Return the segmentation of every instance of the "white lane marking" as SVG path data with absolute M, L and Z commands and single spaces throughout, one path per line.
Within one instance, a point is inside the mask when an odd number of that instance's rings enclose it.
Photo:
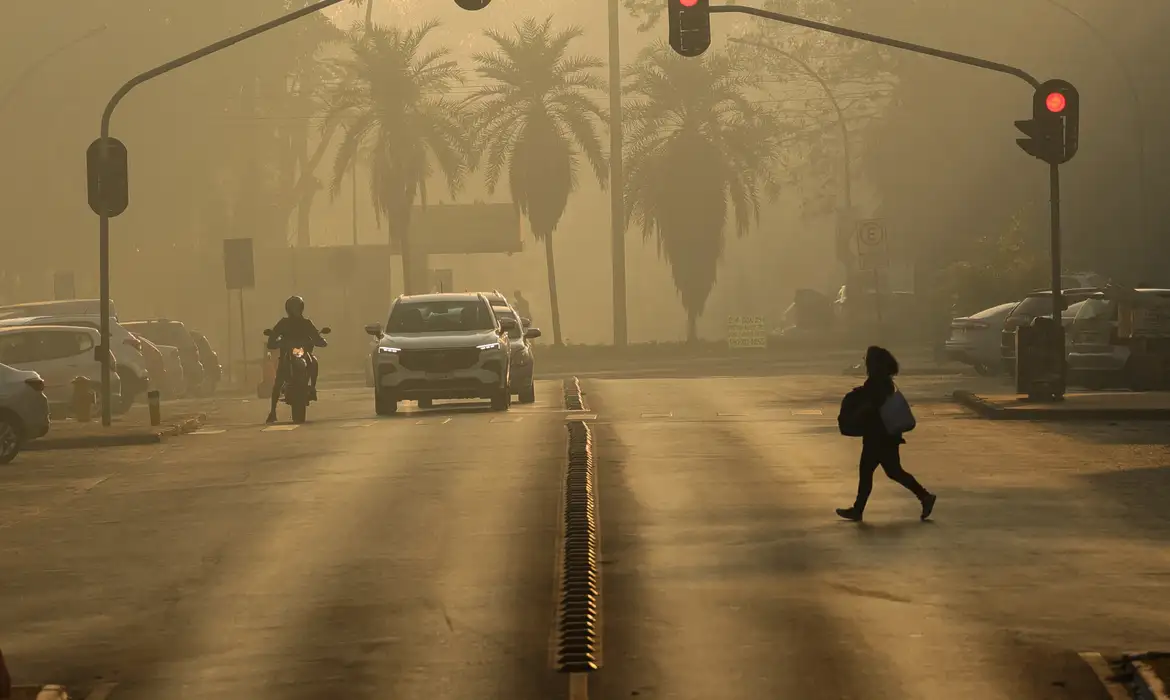
M 433 419 L 421 419 L 415 422 L 415 425 L 426 425 L 445 424 L 450 423 L 452 419 L 448 417 L 441 420 Z
M 673 417 L 672 412 L 659 413 L 653 412 L 644 412 L 640 414 L 642 418 L 669 418 Z
M 343 424 L 339 427 L 344 428 L 362 428 L 372 426 L 373 422 L 368 421 L 364 422 L 351 422 Z
M 820 409 L 803 409 L 801 410 L 792 410 L 791 413 L 792 415 L 813 416 L 819 416 L 823 415 L 823 411 Z
M 1109 694 L 1111 700 L 1130 700 L 1130 694 L 1122 685 L 1112 680 L 1114 673 L 1100 653 L 1092 652 L 1083 652 L 1078 655 L 1090 668 L 1098 678 Z
M 268 426 L 262 429 L 262 432 L 273 431 L 288 431 L 295 430 L 301 426 L 298 424 L 293 424 L 289 425 L 274 425 Z
M 523 420 L 523 416 L 519 416 L 515 417 L 494 417 L 488 422 L 493 423 L 515 423 L 519 422 Z
M 593 413 L 570 413 L 565 416 L 565 421 L 586 420 L 597 420 L 597 414 Z
M 746 417 L 747 414 L 743 413 L 736 413 L 718 412 L 717 415 L 719 417 Z
M 588 675 L 583 673 L 573 673 L 569 675 L 569 700 L 588 700 Z
M 193 431 L 188 434 L 195 435 L 206 435 L 221 434 L 227 432 L 225 429 L 215 429 L 206 428 Z

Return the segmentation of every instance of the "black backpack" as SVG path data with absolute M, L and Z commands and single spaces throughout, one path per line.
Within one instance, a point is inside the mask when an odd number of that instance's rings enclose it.
M 838 425 L 840 433 L 845 436 L 856 437 L 862 437 L 865 433 L 866 424 L 865 420 L 869 407 L 863 387 L 858 386 L 847 393 L 842 400 L 838 418 Z

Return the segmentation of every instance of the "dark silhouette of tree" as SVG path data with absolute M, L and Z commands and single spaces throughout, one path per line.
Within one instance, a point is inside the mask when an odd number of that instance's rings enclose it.
M 505 167 L 513 202 L 529 220 L 535 238 L 545 246 L 554 343 L 560 346 L 562 339 L 554 260 L 553 234 L 567 206 L 569 195 L 574 191 L 579 160 L 583 154 L 604 188 L 609 174 L 597 127 L 608 117 L 593 95 L 605 89 L 605 82 L 591 71 L 606 65 L 597 57 L 565 55 L 570 44 L 584 33 L 577 27 L 553 30 L 550 18 L 540 23 L 531 18 L 515 26 L 515 34 L 507 35 L 489 29 L 485 34 L 499 46 L 494 52 L 475 54 L 479 74 L 491 82 L 468 98 L 475 108 L 471 131 L 475 136 L 476 165 L 484 165 L 488 191 L 493 192 Z
M 406 293 L 419 293 L 427 287 L 426 258 L 410 237 L 411 209 L 417 200 L 426 205 L 428 180 L 438 167 L 453 197 L 459 191 L 466 169 L 467 144 L 464 135 L 460 104 L 443 96 L 462 79 L 462 73 L 445 48 L 422 53 L 422 43 L 438 23 L 431 21 L 409 31 L 375 26 L 350 32 L 351 56 L 335 63 L 343 77 L 328 94 L 328 122 L 341 124 L 344 134 L 335 159 L 332 189 L 335 195 L 355 159 L 368 157 L 371 173 L 370 187 L 379 224 L 384 216 L 387 221 L 390 240 L 400 244 Z
M 668 263 L 687 316 L 687 340 L 697 340 L 696 325 L 716 281 L 730 208 L 737 234 L 746 235 L 753 220 L 758 222 L 761 194 L 773 199 L 779 191 L 771 169 L 777 166 L 785 131 L 772 112 L 748 99 L 756 79 L 736 71 L 726 56 L 711 52 L 700 58 L 682 58 L 660 43 L 643 52 L 638 62 L 627 70 L 626 145 L 627 179 L 625 192 L 627 217 L 641 226 L 644 238 L 655 238 L 660 256 Z

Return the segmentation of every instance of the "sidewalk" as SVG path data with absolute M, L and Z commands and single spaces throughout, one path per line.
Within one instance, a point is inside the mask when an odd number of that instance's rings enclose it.
M 1040 420 L 1063 421 L 1088 420 L 1170 420 L 1170 392 L 1073 392 L 1066 394 L 1064 401 L 1053 403 L 1030 402 L 1016 394 L 997 393 L 979 394 L 965 390 L 953 391 L 954 400 L 985 418 L 999 420 Z
M 71 419 L 53 421 L 47 436 L 28 442 L 22 449 L 26 451 L 36 451 L 108 447 L 160 443 L 167 437 L 192 432 L 200 428 L 206 419 L 205 413 L 188 410 L 184 411 L 167 411 L 164 406 L 162 420 L 160 426 L 150 426 L 148 410 L 133 409 L 124 416 L 114 416 L 110 427 L 104 427 L 99 420 L 82 424 Z

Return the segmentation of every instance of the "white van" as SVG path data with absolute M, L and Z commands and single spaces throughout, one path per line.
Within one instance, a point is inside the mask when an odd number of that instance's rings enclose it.
M 31 302 L 4 306 L 0 306 L 0 319 L 23 318 L 42 316 L 78 315 L 91 316 L 101 316 L 100 299 L 85 299 L 83 300 L 63 300 Z M 109 303 L 110 317 L 115 320 L 118 318 L 115 303 L 111 299 Z
M 51 403 L 60 404 L 68 403 L 72 395 L 72 382 L 76 377 L 84 376 L 99 384 L 101 375 L 101 364 L 96 357 L 101 333 L 91 328 L 60 326 L 17 326 L 0 329 L 0 363 L 19 369 L 36 371 L 45 381 L 45 393 Z M 111 390 L 116 406 L 120 396 L 120 382 L 116 374 L 111 374 Z M 111 367 L 116 370 L 116 360 L 111 357 Z

